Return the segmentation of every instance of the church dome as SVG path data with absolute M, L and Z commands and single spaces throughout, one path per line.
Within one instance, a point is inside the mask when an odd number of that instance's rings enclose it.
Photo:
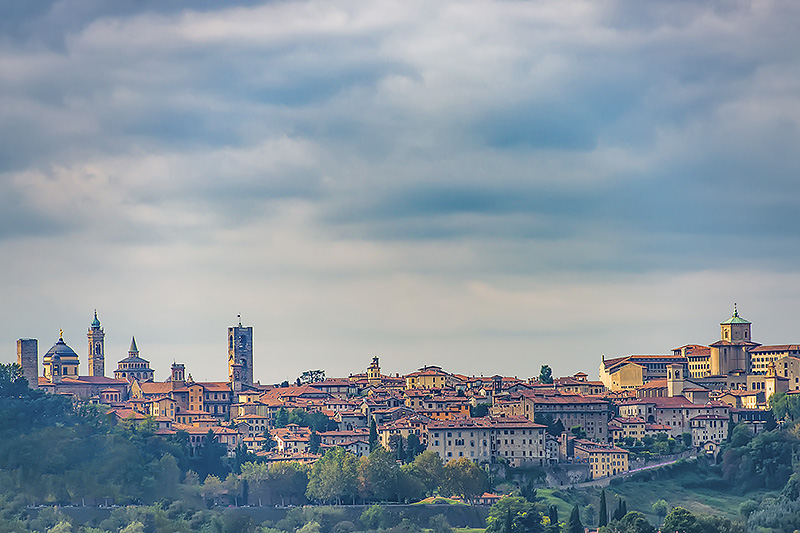
M 50 362 L 54 358 L 62 362 L 78 362 L 80 357 L 63 341 L 63 337 L 61 335 L 58 342 L 48 350 L 43 359 L 43 363 L 46 364 Z
M 101 324 L 97 316 L 97 312 L 95 309 L 93 321 L 91 323 L 91 327 L 94 328 L 100 328 L 101 326 Z

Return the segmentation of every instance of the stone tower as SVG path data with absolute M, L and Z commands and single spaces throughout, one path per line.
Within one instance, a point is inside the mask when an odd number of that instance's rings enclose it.
M 751 328 L 751 323 L 739 316 L 737 307 L 734 303 L 734 312 L 732 317 L 720 323 L 721 340 L 709 345 L 710 349 L 710 375 L 723 376 L 735 373 L 749 373 L 749 349 L 760 345 L 752 341 Z
M 171 375 L 170 382 L 182 384 L 185 382 L 185 365 L 174 362 L 171 368 Z
M 89 376 L 104 376 L 104 332 L 98 319 L 96 309 L 94 313 L 94 318 L 87 333 L 88 343 L 88 370 Z
M 239 322 L 238 326 L 228 327 L 228 360 L 229 382 L 233 383 L 235 381 L 245 385 L 253 385 L 253 327 L 243 327 L 239 316 Z
M 684 375 L 684 364 L 669 364 L 667 367 L 667 381 L 668 397 L 675 397 L 683 394 L 685 376 Z
M 381 369 L 379 363 L 379 359 L 376 355 L 372 360 L 371 364 L 367 367 L 367 374 L 368 382 L 370 386 L 379 386 L 382 384 L 381 373 Z
M 38 387 L 38 339 L 19 339 L 17 342 L 17 362 L 22 369 L 23 375 L 28 382 L 29 387 L 34 388 Z

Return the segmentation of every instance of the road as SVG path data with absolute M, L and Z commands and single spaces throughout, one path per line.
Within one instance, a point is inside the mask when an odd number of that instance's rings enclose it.
M 607 487 L 612 479 L 621 478 L 625 479 L 638 472 L 654 469 L 673 464 L 683 459 L 688 459 L 687 457 L 683 457 L 660 463 L 654 463 L 616 475 L 572 485 L 574 487 L 592 487 L 590 486 Z

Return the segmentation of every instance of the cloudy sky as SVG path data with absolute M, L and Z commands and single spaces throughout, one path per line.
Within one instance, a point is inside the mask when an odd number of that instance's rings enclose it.
M 324 368 L 330 376 L 362 371 L 376 354 L 385 372 L 408 372 L 426 363 L 469 374 L 534 376 L 545 363 L 561 376 L 583 370 L 596 377 L 601 356 L 666 352 L 685 343 L 712 343 L 737 302 L 742 316 L 753 322 L 754 339 L 765 344 L 800 343 L 800 54 L 800 3 L 779 1 L 380 1 L 316 0 L 271 2 L 35 0 L 0 3 L 0 338 L 4 361 L 14 361 L 16 338 L 38 337 L 41 357 L 64 329 L 64 338 L 81 356 L 85 374 L 86 331 L 96 307 L 106 332 L 106 374 L 125 356 L 132 335 L 162 381 L 174 359 L 185 363 L 195 379 L 226 380 L 226 328 L 241 320 L 255 329 L 255 377 L 266 384 L 293 378 L 306 369 Z

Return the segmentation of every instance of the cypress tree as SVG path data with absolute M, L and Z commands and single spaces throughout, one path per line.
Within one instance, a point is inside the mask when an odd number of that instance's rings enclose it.
M 376 422 L 374 418 L 371 418 L 369 433 L 369 443 L 370 451 L 374 451 L 378 445 L 378 438 Z
M 555 505 L 551 505 L 549 509 L 550 527 L 550 531 L 555 531 L 553 532 L 559 531 L 559 523 L 558 510 Z
M 605 490 L 601 488 L 600 503 L 599 510 L 598 527 L 606 526 L 608 523 L 608 514 Z
M 613 520 L 619 521 L 623 518 L 626 513 L 626 505 L 623 499 L 619 498 L 617 501 L 617 507 L 613 515 Z
M 584 527 L 580 519 L 580 514 L 579 509 L 577 504 L 575 504 L 569 518 L 568 525 L 568 533 L 584 533 Z

